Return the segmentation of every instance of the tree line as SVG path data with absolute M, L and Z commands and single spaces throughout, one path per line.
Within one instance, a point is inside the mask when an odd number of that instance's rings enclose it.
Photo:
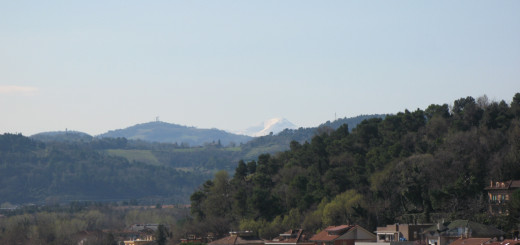
M 188 210 L 183 208 L 153 209 L 120 209 L 112 204 L 85 202 L 72 202 L 66 205 L 32 206 L 7 212 L 3 211 L 6 217 L 0 216 L 0 244 L 39 244 L 43 245 L 62 244 L 77 244 L 92 245 L 116 245 L 121 240 L 125 240 L 125 232 L 132 224 L 159 224 L 155 237 L 157 244 L 166 244 L 167 239 L 171 237 L 170 227 L 174 227 L 176 223 L 188 214 Z M 173 240 L 169 239 L 173 245 Z
M 513 229 L 520 221 L 514 216 L 490 216 L 486 214 L 487 201 L 484 189 L 490 180 L 503 180 L 520 179 L 520 93 L 516 93 L 509 104 L 504 101 L 489 101 L 485 95 L 478 98 L 468 97 L 455 100 L 453 104 L 431 105 L 424 110 L 406 111 L 380 118 L 373 118 L 365 120 L 352 130 L 345 124 L 335 130 L 324 127 L 308 143 L 290 142 L 290 150 L 274 155 L 264 154 L 251 161 L 239 161 L 232 178 L 226 171 L 218 172 L 212 180 L 208 180 L 191 195 L 191 210 L 193 218 L 183 229 L 201 234 L 210 231 L 224 236 L 229 230 L 244 229 L 257 231 L 261 237 L 269 239 L 286 230 L 300 227 L 314 232 L 329 225 L 358 224 L 373 231 L 378 226 L 397 222 L 408 223 L 437 221 L 441 219 L 469 219 L 496 226 L 505 230 Z M 519 205 L 511 207 L 511 212 L 517 214 L 520 209 Z
M 105 200 L 110 201 L 162 197 L 176 200 L 176 203 L 185 203 L 188 196 L 198 184 L 204 180 L 205 176 L 203 175 L 179 171 L 169 166 L 155 166 L 139 162 L 129 161 L 122 157 L 111 156 L 97 149 L 93 145 L 80 143 L 56 142 L 43 143 L 18 134 L 2 134 L 0 138 L 0 194 L 2 201 L 21 204 L 26 203 L 51 204 L 65 202 L 73 200 Z M 114 140 L 113 143 L 122 144 L 123 140 Z

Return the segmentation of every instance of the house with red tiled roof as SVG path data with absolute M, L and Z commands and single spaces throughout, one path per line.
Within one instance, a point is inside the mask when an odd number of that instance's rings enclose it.
M 456 220 L 448 222 L 440 223 L 434 225 L 424 231 L 425 238 L 429 245 L 451 245 L 455 241 L 461 238 L 491 238 L 498 239 L 504 235 L 504 232 L 494 227 L 467 220 Z
M 501 241 L 497 241 L 491 242 L 488 244 L 486 245 L 520 245 L 520 240 L 517 240 L 508 239 Z
M 340 226 L 330 226 L 324 229 L 324 230 L 313 236 L 309 240 L 316 245 L 353 245 L 357 242 L 376 242 L 376 235 L 369 231 L 357 225 L 354 226 L 350 225 L 342 225 Z
M 270 241 L 265 241 L 265 245 L 314 245 L 314 242 L 309 241 L 309 236 L 305 235 L 303 229 L 299 229 L 295 230 L 290 230 L 285 232 L 281 234 L 277 237 Z
M 491 242 L 493 240 L 490 238 L 459 238 L 451 243 L 450 245 L 485 245 Z
M 228 233 L 231 235 L 208 243 L 210 245 L 257 245 L 264 244 L 264 240 L 261 239 L 254 235 L 255 234 L 251 231 L 233 231 Z
M 489 209 L 489 214 L 508 214 L 507 205 L 511 197 L 512 193 L 516 190 L 520 188 L 520 180 L 511 180 L 507 181 L 490 181 L 490 185 L 484 189 L 488 191 Z

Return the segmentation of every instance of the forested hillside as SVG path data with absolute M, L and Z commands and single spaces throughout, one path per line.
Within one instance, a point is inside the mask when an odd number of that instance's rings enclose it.
M 350 129 L 354 128 L 365 119 L 376 118 L 383 118 L 387 115 L 377 114 L 371 115 L 362 115 L 350 118 L 341 118 L 332 122 L 328 121 L 316 127 L 310 128 L 286 129 L 278 134 L 259 137 L 255 138 L 241 146 L 241 159 L 246 160 L 253 160 L 261 154 L 269 154 L 289 150 L 291 141 L 295 141 L 299 143 L 303 143 L 311 140 L 313 136 L 339 128 L 341 125 L 346 124 L 350 125 Z
M 130 140 L 136 139 L 143 140 L 150 142 L 174 143 L 192 146 L 201 146 L 206 143 L 216 141 L 214 142 L 219 142 L 223 145 L 237 144 L 244 143 L 252 139 L 250 136 L 233 134 L 222 130 L 214 129 L 199 129 L 199 128 L 183 126 L 159 121 L 151 122 L 139 124 L 123 129 L 113 130 L 100 135 L 97 137 L 104 138 L 126 138 Z
M 139 140 L 129 140 L 125 138 L 96 138 L 84 133 L 72 131 L 42 133 L 34 135 L 29 138 L 21 135 L 9 134 L 0 135 L 0 191 L 1 203 L 8 202 L 20 204 L 29 202 L 44 203 L 66 202 L 72 200 L 111 201 L 138 199 L 151 201 L 156 199 L 177 203 L 188 203 L 190 194 L 202 183 L 219 170 L 232 171 L 240 159 L 255 159 L 259 154 L 279 152 L 288 149 L 289 141 L 308 142 L 318 129 L 314 128 L 301 129 L 295 130 L 287 130 L 277 135 L 259 137 L 245 144 L 224 146 L 221 142 L 208 142 L 201 146 L 192 147 L 183 144 L 150 142 Z M 165 123 L 157 122 L 161 126 Z
M 477 99 L 470 97 L 458 99 L 451 105 L 431 105 L 424 110 L 406 111 L 384 117 L 365 120 L 350 132 L 348 126 L 344 125 L 333 131 L 321 132 L 308 143 L 291 142 L 289 151 L 273 156 L 264 153 L 254 161 L 240 161 L 232 178 L 225 172 L 217 172 L 214 179 L 205 183 L 191 197 L 193 220 L 184 229 L 201 233 L 210 231 L 222 234 L 234 229 L 255 230 L 264 238 L 270 238 L 285 230 L 302 227 L 313 232 L 329 225 L 358 224 L 371 230 L 378 226 L 396 222 L 426 222 L 454 218 L 464 218 L 492 224 L 507 231 L 518 221 L 510 217 L 488 217 L 485 211 L 487 202 L 484 189 L 490 180 L 520 179 L 520 93 L 516 93 L 510 104 L 504 101 L 491 102 L 484 96 Z
M 55 203 L 73 200 L 111 201 L 150 198 L 167 198 L 172 202 L 185 203 L 187 195 L 193 191 L 194 187 L 205 179 L 205 175 L 180 172 L 169 166 L 155 166 L 135 161 L 131 162 L 124 158 L 111 156 L 95 149 L 110 144 L 125 143 L 124 139 L 77 144 L 56 142 L 52 143 L 43 143 L 17 134 L 5 134 L 0 136 L 0 195 L 2 202 L 21 203 Z

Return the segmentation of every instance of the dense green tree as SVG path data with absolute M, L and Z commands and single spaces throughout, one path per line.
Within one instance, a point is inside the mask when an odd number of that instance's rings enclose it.
M 157 230 L 155 234 L 156 240 L 157 245 L 166 245 L 166 243 L 168 236 L 168 231 L 166 227 L 162 224 L 160 224 L 157 228 Z
M 251 161 L 247 163 L 247 169 L 249 174 L 254 174 L 256 171 L 257 167 L 257 163 L 255 161 Z
M 514 116 L 518 118 L 520 115 L 520 93 L 516 93 L 513 98 L 511 104 L 511 114 Z
M 220 171 L 215 174 L 215 176 L 212 187 L 210 188 L 205 201 L 204 200 L 204 205 L 206 212 L 208 216 L 224 217 L 228 217 L 231 212 L 232 204 L 231 196 L 232 197 L 230 181 L 227 171 Z
M 467 130 L 474 126 L 478 126 L 483 113 L 483 109 L 478 106 L 474 98 L 470 97 L 466 97 L 455 101 L 452 110 L 454 117 L 454 125 L 460 130 Z
M 449 107 L 448 104 L 439 105 L 433 104 L 431 104 L 425 111 L 425 115 L 429 121 L 430 120 L 434 117 L 437 116 L 444 118 L 446 118 L 450 117 Z
M 236 169 L 235 168 L 235 173 L 233 177 L 233 178 L 237 180 L 241 180 L 245 178 L 248 174 L 248 170 L 246 165 L 244 161 L 242 160 L 240 160 Z

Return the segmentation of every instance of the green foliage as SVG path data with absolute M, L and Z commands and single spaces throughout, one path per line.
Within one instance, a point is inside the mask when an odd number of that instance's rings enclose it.
M 125 158 L 131 162 L 141 162 L 153 165 L 163 165 L 157 158 L 150 150 L 135 150 L 115 149 L 110 149 L 106 151 L 109 155 L 121 157 Z
M 53 204 L 79 199 L 86 200 L 114 200 L 154 198 L 167 198 L 176 202 L 187 202 L 189 196 L 198 185 L 220 170 L 231 172 L 240 158 L 250 161 L 238 173 L 243 177 L 255 172 L 257 168 L 268 175 L 255 179 L 269 185 L 270 180 L 267 176 L 279 169 L 273 165 L 266 165 L 260 161 L 258 165 L 253 159 L 259 156 L 279 152 L 288 148 L 291 141 L 302 143 L 311 139 L 318 129 L 312 128 L 284 131 L 279 134 L 256 138 L 245 144 L 235 141 L 241 145 L 230 144 L 232 139 L 226 138 L 223 131 L 209 130 L 203 132 L 220 139 L 215 142 L 195 143 L 195 139 L 179 140 L 179 143 L 151 143 L 139 140 L 137 136 L 157 137 L 157 141 L 164 141 L 164 131 L 179 135 L 186 130 L 201 133 L 198 129 L 158 122 L 154 122 L 129 128 L 127 133 L 138 135 L 132 139 L 121 138 L 123 132 L 117 131 L 110 132 L 111 138 L 100 138 L 73 131 L 41 133 L 28 138 L 18 134 L 8 134 L 0 135 L 0 195 L 4 198 L 2 202 L 20 203 L 33 202 Z M 372 115 L 346 119 L 341 119 L 322 127 L 334 127 L 340 122 L 347 121 L 356 123 L 362 119 L 377 116 Z M 190 144 L 202 146 L 189 147 Z M 348 134 L 348 127 L 343 129 Z
M 0 244 L 39 244 L 43 245 L 62 244 L 78 244 L 85 234 L 90 234 L 82 244 L 111 245 L 117 244 L 114 235 L 110 233 L 101 232 L 101 230 L 121 231 L 132 224 L 139 223 L 143 223 L 147 224 L 154 223 L 165 224 L 158 227 L 157 236 L 159 244 L 165 244 L 166 240 L 170 237 L 170 233 L 166 227 L 176 224 L 178 220 L 186 215 L 187 209 L 149 209 L 145 210 L 129 209 L 121 209 L 115 206 L 80 203 L 75 203 L 70 205 L 80 209 L 69 209 L 68 206 L 55 206 L 52 210 L 47 206 L 37 207 L 45 210 L 36 211 L 27 209 L 19 210 L 20 214 L 12 213 L 6 213 L 5 217 L 0 218 Z
M 237 177 L 231 181 L 229 196 L 233 201 L 231 219 L 233 227 L 253 229 L 266 239 L 286 229 L 302 227 L 311 231 L 317 231 L 329 225 L 349 224 L 359 224 L 369 229 L 395 222 L 434 222 L 444 218 L 469 218 L 486 211 L 486 203 L 483 199 L 485 185 L 489 179 L 498 180 L 520 179 L 520 113 L 520 95 L 516 94 L 510 106 L 503 102 L 489 102 L 485 96 L 476 100 L 470 96 L 456 100 L 451 108 L 447 104 L 430 106 L 425 110 L 406 111 L 380 118 L 370 118 L 361 122 L 351 132 L 348 125 L 336 127 L 334 131 L 326 127 L 317 130 L 312 140 L 304 142 L 288 141 L 289 150 L 275 155 L 260 155 L 256 162 L 239 162 L 236 172 Z M 489 220 L 510 228 L 515 223 Z M 192 210 L 198 212 L 197 202 L 192 202 Z M 202 200 L 211 194 L 211 190 L 202 196 Z M 297 219 L 295 214 L 303 215 L 305 219 Z M 200 219 L 203 225 L 206 220 Z
M 72 200 L 122 200 L 134 198 L 143 198 L 152 196 L 175 199 L 179 202 L 187 202 L 186 196 L 206 177 L 203 175 L 180 172 L 169 166 L 154 166 L 138 162 L 130 162 L 123 158 L 106 155 L 94 149 L 92 144 L 78 144 L 55 142 L 50 142 L 43 144 L 21 135 L 0 134 L 0 195 L 4 200 L 13 203 L 23 203 L 34 202 L 51 204 L 65 202 Z
M 515 190 L 511 196 L 508 209 L 509 208 L 510 215 L 513 219 L 517 219 L 513 221 L 519 223 L 520 223 L 520 189 Z
M 165 245 L 168 237 L 168 232 L 166 228 L 163 224 L 160 224 L 158 227 L 155 235 L 157 244 L 160 245 Z
M 356 217 L 361 215 L 355 212 L 357 212 L 356 208 L 364 206 L 363 201 L 363 196 L 359 194 L 354 190 L 349 190 L 334 197 L 334 199 L 323 207 L 322 214 L 322 220 L 324 225 L 328 226 L 332 225 L 351 224 L 356 224 Z
M 226 132 L 222 130 L 214 129 L 201 129 L 173 124 L 158 121 L 134 125 L 124 129 L 113 130 L 99 136 L 105 138 L 114 138 L 123 137 L 129 139 L 138 139 L 152 142 L 175 143 L 196 146 L 201 146 L 213 141 L 215 146 L 230 145 L 233 143 L 244 143 L 250 140 L 251 137 L 243 135 L 237 135 Z M 217 142 L 214 141 L 218 138 Z

